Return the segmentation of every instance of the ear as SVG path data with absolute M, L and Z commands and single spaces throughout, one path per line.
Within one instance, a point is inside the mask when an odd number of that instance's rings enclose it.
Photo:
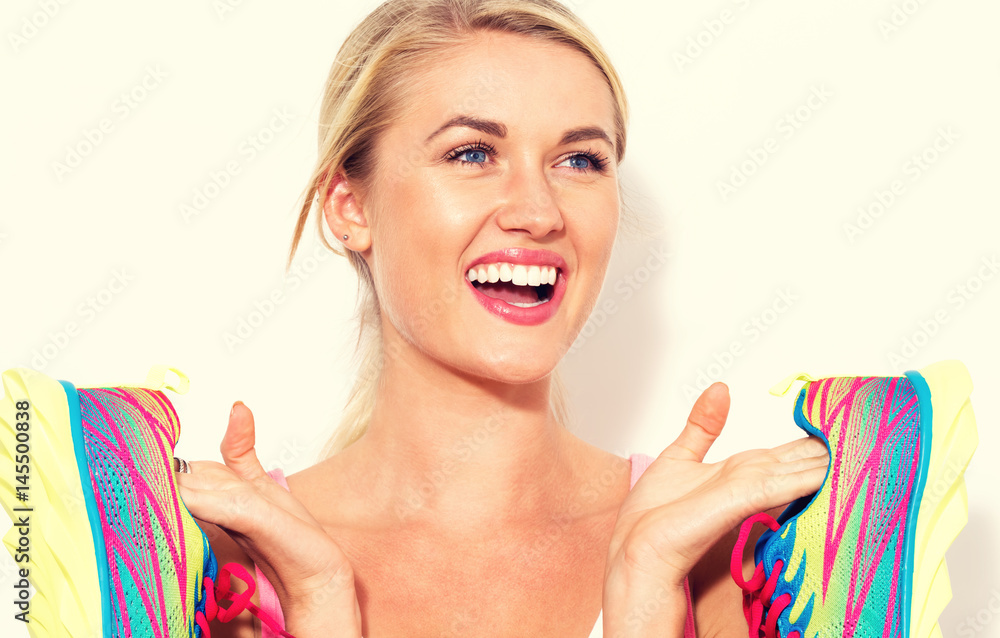
M 365 252 L 371 245 L 370 231 L 364 211 L 362 201 L 359 190 L 346 179 L 339 169 L 335 174 L 324 199 L 323 212 L 327 226 L 333 234 L 336 239 L 355 252 Z M 348 236 L 347 240 L 342 239 L 344 235 Z

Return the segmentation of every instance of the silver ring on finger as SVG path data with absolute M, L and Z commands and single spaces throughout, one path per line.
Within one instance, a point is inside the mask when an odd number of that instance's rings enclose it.
M 182 473 L 191 473 L 190 464 L 185 460 L 179 457 L 174 457 L 174 468 L 175 472 Z

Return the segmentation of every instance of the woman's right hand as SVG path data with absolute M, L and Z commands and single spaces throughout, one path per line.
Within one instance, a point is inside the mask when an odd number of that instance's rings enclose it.
M 233 406 L 220 448 L 225 464 L 205 460 L 190 462 L 191 472 L 177 475 L 183 501 L 195 518 L 216 525 L 226 532 L 266 576 L 273 586 L 280 602 L 287 632 L 298 638 L 330 635 L 331 628 L 337 628 L 337 636 L 361 637 L 361 617 L 355 589 L 353 570 L 346 556 L 318 522 L 294 496 L 270 477 L 262 467 L 255 452 L 254 420 L 251 411 L 240 401 Z
M 605 636 L 646 636 L 682 635 L 687 604 L 683 582 L 698 566 L 706 567 L 715 576 L 730 573 L 728 560 L 701 562 L 708 552 L 752 515 L 786 505 L 821 488 L 830 464 L 827 446 L 816 436 L 805 437 L 771 449 L 746 450 L 716 463 L 705 463 L 705 455 L 722 432 L 728 416 L 730 399 L 726 384 L 716 383 L 705 390 L 695 403 L 683 432 L 645 470 L 621 505 L 610 543 L 605 582 L 604 611 Z M 738 586 L 725 587 L 732 596 L 712 615 L 714 623 L 742 624 Z

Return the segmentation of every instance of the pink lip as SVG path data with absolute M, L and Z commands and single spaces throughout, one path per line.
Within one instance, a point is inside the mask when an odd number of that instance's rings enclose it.
M 538 325 L 550 319 L 557 311 L 566 287 L 565 273 L 567 269 L 565 262 L 559 255 L 550 251 L 518 248 L 508 248 L 483 255 L 466 267 L 464 280 L 480 304 L 490 312 L 509 322 L 520 325 Z M 553 266 L 558 269 L 552 296 L 548 302 L 531 308 L 523 308 L 509 304 L 500 299 L 489 297 L 480 292 L 467 277 L 468 270 L 481 263 L 497 263 L 499 262 Z
M 568 269 L 565 261 L 559 254 L 547 250 L 520 248 L 508 248 L 488 253 L 481 256 L 465 267 L 462 274 L 467 275 L 469 269 L 482 263 L 497 263 L 504 262 L 516 264 L 555 266 L 564 274 Z

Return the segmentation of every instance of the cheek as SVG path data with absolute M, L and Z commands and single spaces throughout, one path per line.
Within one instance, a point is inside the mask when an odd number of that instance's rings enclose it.
M 374 277 L 382 311 L 399 332 L 409 337 L 412 330 L 412 317 L 418 315 L 426 298 L 425 285 L 429 278 L 424 265 L 420 260 L 420 253 L 412 248 L 419 243 L 409 236 L 406 228 L 395 227 L 381 234 L 373 243 L 377 247 L 372 251 L 376 253 Z
M 457 222 L 447 219 L 448 208 L 426 188 L 415 193 L 413 189 L 397 187 L 397 198 L 374 231 L 373 244 L 375 279 L 382 311 L 398 332 L 411 342 L 420 343 L 441 333 L 440 326 L 463 291 L 464 281 L 458 277 L 455 265 L 463 249 L 463 238 L 457 235 Z
M 616 192 L 593 193 L 581 209 L 581 213 L 575 216 L 570 227 L 571 237 L 583 263 L 595 270 L 598 278 L 602 277 L 611 257 L 620 219 L 620 203 Z
M 575 210 L 580 211 L 567 221 L 571 241 L 577 256 L 580 269 L 577 273 L 578 278 L 575 289 L 579 304 L 574 308 L 581 328 L 598 302 L 612 255 L 620 216 L 620 205 L 616 192 L 593 193 Z
M 460 294 L 467 294 L 459 284 L 464 285 L 463 281 L 433 281 L 429 278 L 412 273 L 402 273 L 397 277 L 384 283 L 388 301 L 383 307 L 384 318 L 401 337 L 421 350 L 439 357 L 454 348 L 449 341 L 463 332 L 458 324 L 453 323 L 458 311 Z

